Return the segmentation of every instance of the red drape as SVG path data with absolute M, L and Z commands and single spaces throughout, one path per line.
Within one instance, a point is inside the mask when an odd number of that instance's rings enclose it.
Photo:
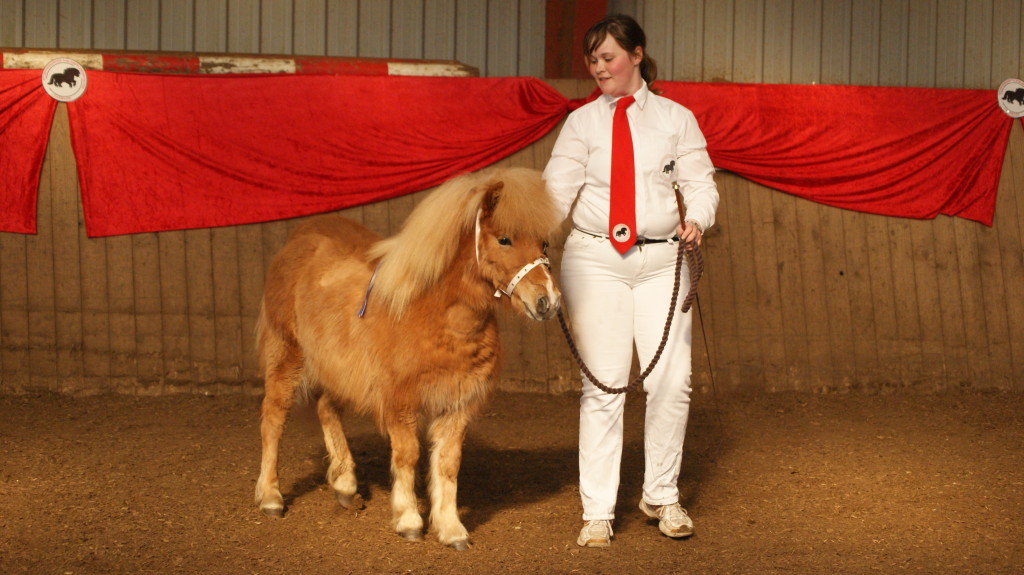
M 1012 120 L 998 108 L 994 91 L 810 85 L 720 84 L 659 82 L 664 95 L 685 105 L 695 113 L 708 142 L 709 153 L 716 167 L 736 173 L 767 186 L 825 204 L 869 213 L 916 218 L 932 218 L 939 214 L 964 217 L 991 226 L 999 178 Z
M 309 75 L 173 76 L 90 71 L 87 93 L 67 106 L 89 236 L 95 236 L 259 222 L 338 209 L 390 198 L 431 187 L 456 174 L 484 167 L 526 146 L 553 128 L 574 104 L 545 83 L 531 78 L 430 78 Z M 991 225 L 1000 171 L 1012 121 L 997 107 L 994 91 L 867 87 L 660 82 L 664 95 L 690 107 L 698 117 L 715 165 L 768 186 L 818 202 L 858 211 L 913 218 L 954 215 Z M 55 103 L 42 89 L 39 71 L 0 70 L 0 230 L 33 234 L 39 176 Z
M 37 70 L 3 71 L 0 75 L 0 231 L 23 233 L 36 233 L 37 193 L 43 160 L 48 141 L 50 126 L 57 103 L 44 92 L 41 80 L 41 73 Z
M 525 147 L 548 132 L 565 115 L 567 100 L 547 84 L 533 78 L 421 78 L 350 76 L 173 76 L 90 72 L 87 94 L 68 105 L 73 147 L 76 155 L 88 235 L 93 236 L 250 223 L 335 210 L 399 196 L 439 184 L 457 173 L 479 169 Z

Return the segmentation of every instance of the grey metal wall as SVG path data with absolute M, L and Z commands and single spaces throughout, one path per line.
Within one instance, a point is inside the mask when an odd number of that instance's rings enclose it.
M 634 14 L 649 34 L 649 52 L 657 58 L 663 80 L 785 83 L 816 83 L 963 88 L 996 88 L 1003 79 L 1024 75 L 1023 0 L 610 0 L 609 10 Z M 0 47 L 180 51 L 439 59 L 457 60 L 479 69 L 482 76 L 543 76 L 545 0 L 0 0 Z
M 0 47 L 4 47 L 307 55 L 457 60 L 479 69 L 483 76 L 539 76 L 543 75 L 545 0 L 91 0 L 0 0 Z

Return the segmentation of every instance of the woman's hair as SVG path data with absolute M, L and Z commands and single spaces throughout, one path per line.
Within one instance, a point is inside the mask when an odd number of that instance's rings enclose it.
M 646 48 L 646 35 L 638 23 L 628 15 L 617 14 L 610 15 L 593 25 L 586 33 L 583 38 L 583 49 L 585 57 L 589 57 L 609 35 L 613 37 L 623 49 L 632 54 L 638 47 L 642 49 L 643 56 L 640 65 L 640 72 L 643 79 L 651 88 L 657 76 L 657 67 L 655 61 L 648 54 Z

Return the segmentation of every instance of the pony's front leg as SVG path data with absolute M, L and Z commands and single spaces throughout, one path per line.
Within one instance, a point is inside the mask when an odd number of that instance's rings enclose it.
M 458 550 L 469 549 L 469 539 L 468 532 L 458 517 L 457 502 L 457 482 L 461 461 L 464 438 L 469 418 L 465 411 L 458 410 L 441 415 L 431 423 L 429 434 L 432 445 L 430 467 L 430 491 L 431 507 L 430 522 L 441 542 Z
M 422 539 L 423 520 L 419 512 L 415 491 L 415 474 L 419 456 L 420 447 L 417 436 L 418 426 L 416 414 L 405 410 L 390 415 L 386 423 L 387 430 L 390 437 L 392 454 L 391 466 L 392 478 L 392 496 L 393 527 L 398 534 L 409 540 L 418 541 Z

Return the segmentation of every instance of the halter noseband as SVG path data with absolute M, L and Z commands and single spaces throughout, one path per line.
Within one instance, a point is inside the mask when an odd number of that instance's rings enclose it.
M 500 298 L 502 294 L 510 297 L 518 283 L 533 269 L 539 265 L 550 265 L 549 259 L 545 256 L 541 256 L 533 261 L 523 266 L 510 281 L 504 290 L 498 287 L 494 294 L 494 298 Z M 479 267 L 480 261 L 479 251 L 480 239 L 480 216 L 482 210 L 478 210 L 475 223 L 475 241 L 476 259 Z

